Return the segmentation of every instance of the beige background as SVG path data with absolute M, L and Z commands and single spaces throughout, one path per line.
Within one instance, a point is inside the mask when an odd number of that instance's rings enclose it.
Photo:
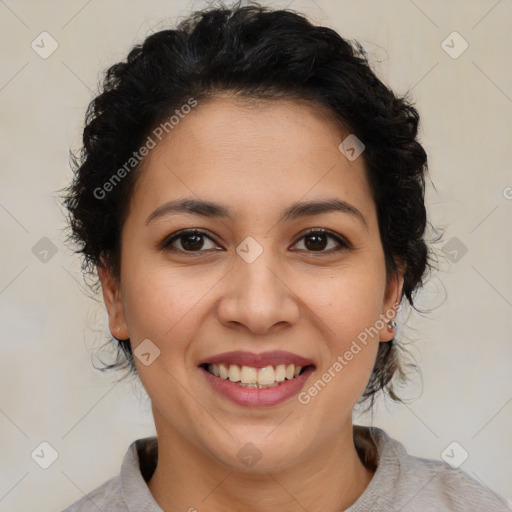
M 0 2 L 0 29 L 3 39 L 0 74 L 1 144 L 2 157 L 0 199 L 1 254 L 0 283 L 0 511 L 58 511 L 118 472 L 126 447 L 135 439 L 154 433 L 145 395 L 138 386 L 115 382 L 115 375 L 102 374 L 91 367 L 92 348 L 103 343 L 105 315 L 102 302 L 89 299 L 85 292 L 78 259 L 63 245 L 64 219 L 55 192 L 69 181 L 68 148 L 78 146 L 84 114 L 103 68 L 124 58 L 131 46 L 152 32 L 174 24 L 177 18 L 205 2 L 167 1 L 57 1 L 37 2 L 6 0 Z M 512 122 L 512 3 L 508 0 L 430 1 L 426 0 L 358 1 L 295 1 L 270 3 L 294 8 L 364 44 L 380 77 L 401 94 L 409 88 L 423 118 L 422 139 L 429 153 L 431 176 L 437 188 L 427 191 L 432 222 L 446 228 L 445 241 L 468 250 L 456 263 L 450 250 L 421 296 L 421 305 L 431 312 L 411 315 L 407 328 L 398 332 L 414 342 L 412 350 L 423 371 L 423 386 L 416 377 L 403 393 L 412 400 L 407 405 L 381 404 L 372 421 L 403 442 L 411 454 L 438 459 L 450 442 L 457 441 L 470 455 L 460 467 L 512 501 L 512 228 L 511 126 Z M 31 459 L 31 452 L 45 440 L 59 453 L 56 462 L 44 471 Z M 43 60 L 30 46 L 42 31 L 48 31 L 60 46 L 51 56 Z M 458 59 L 448 55 L 440 44 L 456 30 L 470 46 Z M 57 251 L 45 264 L 32 252 L 43 236 L 51 240 Z M 461 48 L 461 39 L 447 39 L 453 53 Z M 371 423 L 371 417 L 364 415 L 358 422 Z

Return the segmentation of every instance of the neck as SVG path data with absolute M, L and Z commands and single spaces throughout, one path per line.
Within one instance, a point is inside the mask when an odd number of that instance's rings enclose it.
M 208 456 L 173 433 L 159 431 L 156 420 L 158 436 L 158 464 L 148 486 L 155 500 L 165 512 L 188 511 L 220 512 L 226 510 L 243 510 L 247 512 L 295 512 L 299 510 L 323 510 L 327 512 L 342 512 L 357 500 L 371 480 L 374 472 L 363 465 L 354 447 L 352 425 L 350 420 L 335 439 L 330 439 L 314 450 L 314 455 L 279 472 L 252 473 L 235 471 L 231 468 Z

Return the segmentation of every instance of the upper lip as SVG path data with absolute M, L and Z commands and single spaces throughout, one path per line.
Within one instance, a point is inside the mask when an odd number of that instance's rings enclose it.
M 282 364 L 292 364 L 303 367 L 311 365 L 314 365 L 313 361 L 290 352 L 282 351 L 271 351 L 259 353 L 255 353 L 246 351 L 233 351 L 219 354 L 206 358 L 199 363 L 199 366 L 206 364 L 236 364 L 240 366 L 247 366 L 257 368 L 262 368 L 268 366 L 276 366 Z

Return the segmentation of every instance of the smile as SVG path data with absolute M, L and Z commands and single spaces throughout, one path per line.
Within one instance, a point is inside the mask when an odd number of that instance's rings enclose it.
M 298 394 L 304 386 L 306 382 L 315 369 L 315 364 L 310 360 L 289 352 L 276 351 L 257 354 L 243 351 L 236 351 L 212 356 L 200 362 L 199 368 L 209 384 L 217 394 L 239 405 L 250 407 L 266 407 L 280 404 Z

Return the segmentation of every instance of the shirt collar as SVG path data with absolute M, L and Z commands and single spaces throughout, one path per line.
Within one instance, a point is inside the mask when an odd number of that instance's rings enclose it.
M 158 450 L 156 437 L 147 437 L 135 441 L 129 446 L 122 463 L 120 476 L 122 496 L 126 504 L 127 508 L 130 512 L 139 512 L 142 510 L 149 512 L 163 512 L 154 499 L 143 476 L 144 475 L 148 481 L 156 467 Z

